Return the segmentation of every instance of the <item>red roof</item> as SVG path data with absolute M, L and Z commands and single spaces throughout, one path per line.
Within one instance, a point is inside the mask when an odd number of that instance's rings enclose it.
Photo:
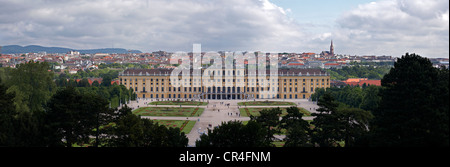
M 369 80 L 366 78 L 350 78 L 345 81 L 342 82 L 359 82 L 363 80 Z
M 361 80 L 358 82 L 354 82 L 342 81 L 348 85 L 353 86 L 357 86 L 357 85 L 361 86 L 365 84 L 368 86 L 373 85 L 377 86 L 381 86 L 381 80 Z
M 326 63 L 325 65 L 327 66 L 336 65 L 341 65 L 337 63 Z

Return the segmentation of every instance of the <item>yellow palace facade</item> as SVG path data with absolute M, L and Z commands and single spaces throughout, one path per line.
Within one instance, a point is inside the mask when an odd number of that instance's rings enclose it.
M 212 75 L 216 74 L 216 76 L 193 75 L 192 69 L 190 72 L 192 74 L 186 77 L 178 76 L 176 80 L 171 79 L 172 70 L 168 69 L 128 69 L 118 74 L 120 83 L 131 90 L 132 88 L 139 98 L 166 99 L 260 99 L 308 99 L 317 88 L 330 88 L 330 75 L 326 72 L 319 69 L 280 69 L 275 73 L 271 74 L 268 69 L 267 76 L 264 77 L 266 82 L 262 82 L 260 77 L 254 73 L 249 72 L 245 70 L 238 70 L 234 69 L 228 70 L 223 69 L 215 71 L 213 70 Z M 206 70 L 201 70 L 202 74 L 206 72 Z M 211 70 L 207 73 L 211 75 Z M 269 77 L 272 75 L 277 77 Z

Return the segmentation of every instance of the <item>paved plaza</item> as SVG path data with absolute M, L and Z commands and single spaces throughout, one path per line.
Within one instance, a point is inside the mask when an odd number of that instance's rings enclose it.
M 249 121 L 251 117 L 240 117 L 239 107 L 240 108 L 244 106 L 238 106 L 238 102 L 253 101 L 255 100 L 200 100 L 203 102 L 209 102 L 208 106 L 197 106 L 206 110 L 198 117 L 166 117 L 142 116 L 142 118 L 156 120 L 189 120 L 196 121 L 195 125 L 187 136 L 189 140 L 188 146 L 193 147 L 195 146 L 195 141 L 199 139 L 200 135 L 203 133 L 207 133 L 207 127 L 208 129 L 210 124 L 212 127 L 219 126 L 222 122 L 226 122 L 234 120 L 243 121 Z M 311 113 L 315 113 L 318 106 L 313 102 L 307 100 L 301 99 L 287 99 L 283 100 L 277 99 L 271 99 L 268 101 L 279 101 L 294 102 L 299 107 L 301 107 L 311 112 Z M 128 106 L 134 109 L 145 107 L 180 107 L 180 104 L 176 106 L 148 105 L 156 99 L 139 99 L 139 100 L 131 102 Z M 247 106 L 247 108 L 274 108 L 279 107 L 277 106 Z M 312 120 L 314 117 L 304 117 L 305 120 Z M 196 106 L 191 106 L 183 105 L 181 107 L 198 107 Z M 256 100 L 257 101 L 266 101 L 266 99 Z M 290 106 L 279 106 L 281 108 Z

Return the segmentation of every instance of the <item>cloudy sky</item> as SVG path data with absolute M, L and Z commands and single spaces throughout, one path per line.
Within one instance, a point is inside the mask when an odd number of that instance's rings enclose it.
M 449 57 L 449 0 L 225 0 L 70 0 L 0 0 L 0 45 L 35 45 L 64 47 L 80 49 L 109 48 L 113 47 L 139 50 L 149 52 L 161 50 L 170 51 L 192 51 L 192 44 L 201 42 L 203 51 L 253 51 L 276 52 L 319 52 L 329 49 L 330 40 L 333 39 L 336 53 L 355 55 L 385 55 L 400 56 L 408 52 L 430 57 Z

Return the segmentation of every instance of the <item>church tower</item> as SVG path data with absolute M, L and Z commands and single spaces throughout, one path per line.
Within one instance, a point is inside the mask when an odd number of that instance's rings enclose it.
M 335 56 L 334 51 L 333 40 L 331 40 L 330 53 L 332 56 Z

